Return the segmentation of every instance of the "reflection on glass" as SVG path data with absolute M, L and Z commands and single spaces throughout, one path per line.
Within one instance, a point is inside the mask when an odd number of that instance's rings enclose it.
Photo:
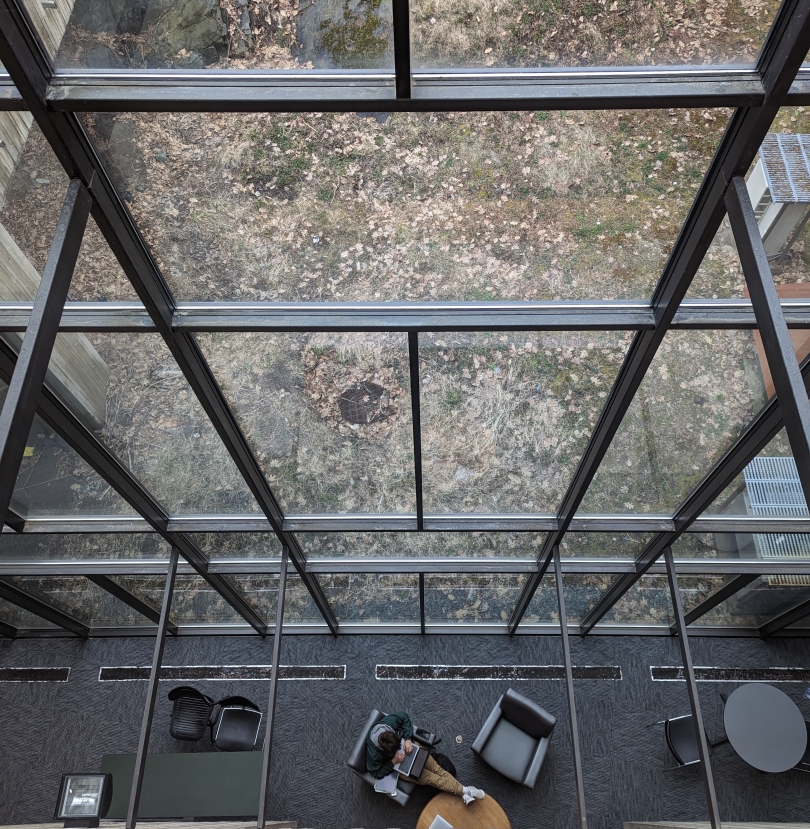
M 798 533 L 738 533 L 688 533 L 678 539 L 673 548 L 676 558 L 684 559 L 695 558 L 779 560 L 810 560 L 810 535 Z
M 256 513 L 258 507 L 234 463 L 160 336 L 155 334 L 113 334 L 93 332 L 86 334 L 84 353 L 60 367 L 65 386 L 73 389 L 71 405 L 98 432 L 100 437 L 171 513 Z M 55 348 L 67 349 L 65 334 L 58 334 Z M 55 373 L 60 368 L 52 357 L 51 368 Z
M 138 301 L 138 296 L 91 216 L 88 221 L 70 287 L 69 300 L 76 301 L 124 301 L 133 302 Z
M 58 39 L 49 46 L 57 66 L 102 69 L 171 69 L 186 70 L 215 69 L 393 69 L 392 9 L 390 0 L 359 0 L 317 3 L 294 0 L 280 3 L 244 2 L 237 0 L 154 0 L 138 5 L 117 0 L 101 3 L 96 0 L 76 0 L 65 31 L 65 20 L 60 25 L 64 35 L 57 55 Z
M 29 561 L 52 560 L 141 559 L 166 559 L 169 555 L 169 545 L 157 533 L 131 533 L 45 534 L 32 533 L 20 534 L 2 533 L 0 537 L 0 557 L 9 560 L 25 560 Z
M 526 513 L 555 511 L 567 487 L 622 362 L 630 335 L 598 332 L 555 332 L 540 334 L 464 334 L 420 336 L 420 362 L 423 466 L 425 509 L 432 512 Z
M 511 616 L 520 593 L 526 581 L 526 576 L 522 574 L 469 574 L 461 576 L 433 575 L 426 574 L 425 579 L 425 617 L 427 623 L 442 624 L 506 624 Z
M 666 335 L 607 452 L 581 506 L 582 513 L 672 513 L 751 420 L 757 409 L 759 398 L 745 369 L 756 361 L 753 337 L 751 331 L 671 331 Z
M 307 558 L 380 557 L 482 557 L 537 558 L 546 534 L 529 533 L 466 532 L 402 533 L 391 532 L 371 533 L 347 532 L 343 533 L 299 533 L 298 537 Z
M 768 444 L 757 457 L 715 500 L 707 509 L 704 515 L 732 515 L 736 516 L 757 515 L 807 515 L 805 503 L 802 512 L 803 495 L 799 485 L 792 451 L 784 427 Z M 762 474 L 770 469 L 783 474 L 771 476 L 770 484 Z M 784 511 L 785 495 L 789 497 L 791 512 Z M 776 508 L 781 501 L 783 511 L 769 510 L 769 504 Z M 753 486 L 749 490 L 749 481 Z
M 286 301 L 518 300 L 650 297 L 728 118 L 725 110 L 395 114 L 377 119 L 348 114 L 116 114 L 113 136 L 102 115 L 84 115 L 86 126 L 177 297 L 182 300 Z
M 418 575 L 358 574 L 336 574 L 316 576 L 339 623 L 420 623 Z
M 579 624 L 615 579 L 614 574 L 578 574 L 564 573 L 562 578 L 568 625 Z M 535 594 L 524 617 L 527 622 L 544 623 L 550 622 L 559 625 L 559 615 L 556 591 L 556 583 L 553 575 L 547 574 Z
M 810 203 L 807 194 L 797 193 L 798 199 L 791 192 L 790 204 L 780 200 L 778 191 L 772 194 L 767 179 L 763 174 L 761 153 L 747 173 L 748 191 L 759 223 L 774 280 L 779 294 L 783 299 L 810 298 L 810 225 L 804 223 Z M 716 235 L 687 294 L 687 298 L 730 297 L 742 297 L 746 295 L 745 280 L 727 217 Z M 782 107 L 770 129 L 769 137 L 810 133 L 810 107 L 797 107 Z M 774 180 L 785 179 L 778 173 L 784 157 L 779 149 L 769 159 L 765 148 L 767 171 Z M 799 164 L 807 163 L 800 157 Z
M 276 559 L 281 558 L 281 546 L 274 534 L 269 532 L 258 533 L 190 533 L 189 536 L 209 559 L 228 558 Z
M 480 0 L 413 0 L 411 7 L 411 39 L 414 64 L 419 67 L 499 67 L 673 65 L 754 63 L 779 5 L 776 0 L 753 4 L 738 0 L 716 6 L 703 1 L 685 5 L 652 5 L 636 0 L 614 3 L 607 0 L 586 3 L 570 0 L 549 4 L 530 2 L 485 3 Z
M 63 612 L 89 627 L 106 627 L 152 625 L 153 622 L 83 576 L 72 577 L 62 576 L 56 577 L 17 576 L 8 578 L 13 584 L 26 593 Z
M 773 618 L 789 610 L 810 598 L 810 576 L 767 575 L 761 577 L 742 589 L 694 622 L 693 626 L 719 626 L 760 627 Z
M 726 583 L 734 579 L 734 576 L 705 575 L 695 576 L 688 576 L 678 575 L 678 584 L 684 615 L 688 613 L 722 588 Z
M 58 626 L 47 621 L 36 615 L 0 598 L 0 622 L 10 625 L 18 629 L 46 629 L 59 630 Z
M 134 514 L 133 508 L 39 417 L 35 416 L 22 459 L 10 507 L 22 517 L 48 515 L 75 515 Z M 0 405 L 4 401 L 7 388 L 0 380 Z
M 674 621 L 671 598 L 667 577 L 656 575 L 644 575 L 631 587 L 601 619 L 599 625 L 603 626 L 614 625 L 669 625 Z
M 196 625 L 221 624 L 248 625 L 247 623 L 216 590 L 198 575 L 179 574 L 176 578 L 171 606 L 170 619 L 176 624 Z M 162 605 L 166 576 L 116 575 L 113 579 L 140 599 L 159 611 Z
M 564 557 L 601 558 L 607 557 L 616 558 L 637 558 L 647 544 L 653 537 L 653 533 L 602 533 L 568 532 L 560 545 L 560 554 Z
M 275 624 L 278 596 L 279 576 L 270 574 L 257 574 L 253 575 L 232 574 L 223 576 L 228 581 L 239 591 L 258 614 L 266 623 L 271 625 Z M 296 615 L 295 602 L 290 600 L 290 582 L 288 581 L 288 594 L 285 603 L 285 611 L 284 622 L 293 621 Z
M 65 172 L 30 114 L 26 112 L 0 112 L 0 137 L 4 141 L 0 151 L 0 300 L 32 301 L 38 288 L 40 276 L 46 261 L 68 184 Z
M 200 334 L 198 340 L 263 469 L 285 512 L 364 513 L 407 513 L 415 511 L 411 407 L 406 338 L 404 334 L 249 334 Z

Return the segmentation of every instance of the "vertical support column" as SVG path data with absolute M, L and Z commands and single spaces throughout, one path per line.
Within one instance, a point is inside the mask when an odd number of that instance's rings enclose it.
M 91 198 L 80 181 L 74 180 L 69 184 L 44 271 L 39 286 L 0 418 L 0 526 L 2 526 L 9 506 L 39 397 L 46 374 L 90 210 Z
M 416 500 L 417 530 L 421 532 L 424 528 L 423 493 L 422 462 L 421 429 L 420 386 L 419 353 L 418 332 L 408 332 L 410 387 L 412 403 L 412 417 L 415 487 Z
M 732 179 L 727 189 L 725 199 L 730 221 L 766 356 L 796 464 L 806 501 L 810 505 L 810 403 L 773 279 L 745 182 L 741 175 Z
M 126 821 L 126 829 L 135 829 L 140 798 L 156 699 L 160 672 L 163 656 L 179 555 L 178 547 L 172 547 L 157 632 L 139 741 L 136 757 L 134 773 Z
M 409 18 L 409 0 L 392 0 L 393 24 L 393 36 L 395 75 L 396 97 L 400 99 L 411 99 L 411 68 Z
M 711 768 L 709 748 L 702 717 L 684 616 L 671 547 L 667 546 L 664 551 L 667 573 L 679 643 L 683 662 L 688 694 L 698 742 L 698 750 L 712 829 L 721 829 L 721 824 Z
M 575 700 L 567 618 L 563 589 L 562 571 L 559 550 L 559 546 L 555 544 L 553 551 L 556 585 L 563 652 L 565 677 L 570 719 L 574 766 L 574 772 L 577 797 L 577 809 L 580 829 L 587 829 L 587 818 L 581 757 Z
M 420 622 L 421 634 L 425 634 L 426 630 L 425 617 L 425 578 L 424 573 L 419 573 L 419 592 L 420 614 Z
M 277 690 L 285 597 L 288 561 L 288 550 L 286 546 L 282 550 L 282 555 L 279 581 L 276 618 L 273 642 L 273 651 L 269 698 L 266 722 L 266 729 L 263 747 L 262 772 L 260 787 L 259 807 L 257 825 L 257 829 L 265 829 L 267 800 L 269 785 L 269 773 L 274 722 L 277 694 Z

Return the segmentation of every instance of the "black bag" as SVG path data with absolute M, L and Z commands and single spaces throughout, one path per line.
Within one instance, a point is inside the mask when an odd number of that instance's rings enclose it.
M 457 773 L 455 766 L 448 756 L 442 753 L 434 753 L 434 759 L 439 766 L 455 778 Z

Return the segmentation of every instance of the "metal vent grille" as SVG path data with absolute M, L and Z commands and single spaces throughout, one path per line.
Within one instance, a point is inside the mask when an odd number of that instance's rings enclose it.
M 771 201 L 779 203 L 810 203 L 810 135 L 770 134 L 765 137 L 759 152 L 766 178 L 770 191 Z
M 808 512 L 794 457 L 757 457 L 743 470 L 751 513 L 760 516 L 807 516 Z M 810 559 L 810 534 L 758 533 L 753 536 L 757 556 L 762 559 L 776 558 L 783 559 Z M 786 577 L 782 576 L 771 576 L 768 580 L 771 585 L 791 586 L 810 583 L 807 576 Z

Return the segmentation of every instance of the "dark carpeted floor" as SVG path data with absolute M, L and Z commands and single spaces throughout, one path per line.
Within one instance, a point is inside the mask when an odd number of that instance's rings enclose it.
M 439 733 L 463 783 L 479 785 L 502 804 L 515 829 L 576 827 L 575 792 L 565 685 L 559 681 L 376 681 L 375 664 L 562 664 L 560 641 L 552 636 L 346 636 L 338 638 L 293 635 L 282 642 L 283 664 L 346 664 L 346 680 L 281 681 L 271 768 L 270 818 L 298 820 L 299 826 L 320 829 L 412 827 L 433 790 L 422 789 L 404 809 L 374 792 L 345 767 L 345 757 L 370 709 L 408 710 L 416 723 Z M 0 666 L 71 666 L 68 683 L 0 683 L 0 824 L 50 821 L 62 771 L 97 771 L 104 753 L 133 752 L 137 746 L 146 682 L 99 682 L 99 667 L 150 664 L 152 641 L 133 639 L 3 641 L 0 645 Z M 668 638 L 595 636 L 571 641 L 575 665 L 616 665 L 622 668 L 623 680 L 576 680 L 589 824 L 593 829 L 617 829 L 627 820 L 704 820 L 708 817 L 699 767 L 675 768 L 656 720 L 690 711 L 684 682 L 652 682 L 650 665 L 680 665 L 677 642 Z M 527 790 L 497 775 L 468 749 L 498 696 L 511 685 L 536 700 L 559 718 L 551 750 L 535 790 Z M 800 821 L 810 815 L 810 776 L 794 770 L 777 776 L 759 773 L 742 762 L 728 744 L 716 748 L 713 765 L 722 818 L 731 821 Z M 691 640 L 695 665 L 736 667 L 809 666 L 810 641 L 696 638 Z M 169 665 L 269 664 L 273 641 L 240 637 L 201 637 L 168 640 L 164 662 Z M 153 752 L 210 750 L 210 743 L 178 743 L 168 736 L 170 705 L 165 694 L 175 683 L 161 683 L 151 746 Z M 216 698 L 238 692 L 266 706 L 268 683 L 257 681 L 223 682 L 200 681 L 193 684 Z M 731 691 L 736 685 L 702 682 L 699 689 L 710 738 L 722 734 L 721 690 Z M 801 684 L 780 684 L 810 720 L 810 703 Z

